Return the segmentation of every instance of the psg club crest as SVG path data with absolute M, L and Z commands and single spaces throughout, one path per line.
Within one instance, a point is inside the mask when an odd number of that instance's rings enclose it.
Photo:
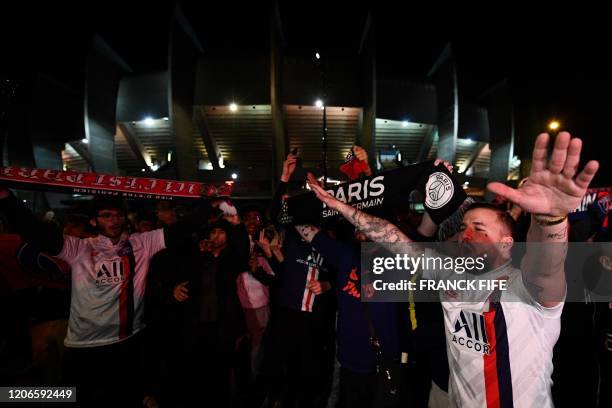
M 429 176 L 425 190 L 426 191 L 425 204 L 432 209 L 437 209 L 442 207 L 452 199 L 454 191 L 453 183 L 450 177 L 446 174 L 442 172 L 435 172 Z

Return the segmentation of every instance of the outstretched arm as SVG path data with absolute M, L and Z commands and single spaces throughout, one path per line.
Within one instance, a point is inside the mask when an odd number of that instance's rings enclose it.
M 567 214 L 574 210 L 580 203 L 599 166 L 598 161 L 589 161 L 581 172 L 577 174 L 582 145 L 582 141 L 577 138 L 571 139 L 570 133 L 562 132 L 557 135 L 550 161 L 547 157 L 549 134 L 540 134 L 536 140 L 533 152 L 532 168 L 528 180 L 517 190 L 500 183 L 492 183 L 488 185 L 489 190 L 506 198 L 524 211 L 532 214 L 532 221 L 526 240 L 531 243 L 543 243 L 548 245 L 528 245 L 526 254 L 522 263 L 523 274 L 525 283 L 532 296 L 544 307 L 552 307 L 562 302 L 565 291 L 564 262 L 567 250 L 568 229 Z

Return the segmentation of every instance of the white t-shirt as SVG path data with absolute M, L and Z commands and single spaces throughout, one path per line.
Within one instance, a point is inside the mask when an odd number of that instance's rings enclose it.
M 444 316 L 450 374 L 449 383 L 449 398 L 451 407 L 553 407 L 551 392 L 553 366 L 552 362 L 553 348 L 559 336 L 561 314 L 564 303 L 552 308 L 545 308 L 535 301 L 524 285 L 521 271 L 507 264 L 479 276 L 469 275 L 465 279 L 507 279 L 507 289 L 500 292 L 499 302 L 495 305 L 490 302 L 494 291 L 474 291 L 466 292 L 440 291 Z M 425 278 L 441 278 L 434 273 Z
M 157 229 L 153 231 L 130 235 L 124 234 L 115 246 L 108 238 L 101 235 L 91 238 L 82 239 L 64 235 L 64 245 L 58 257 L 70 264 L 72 271 L 72 284 L 70 314 L 67 334 L 64 344 L 69 347 L 87 347 L 100 346 L 115 343 L 126 339 L 144 328 L 143 317 L 145 287 L 151 257 L 165 246 L 163 229 Z M 133 257 L 130 254 L 128 240 L 131 245 Z
M 269 288 L 258 280 L 249 272 L 245 271 L 240 274 L 237 278 L 237 291 L 240 303 L 243 309 L 256 309 L 269 305 Z M 258 266 L 264 270 L 268 274 L 273 276 L 274 274 L 266 259 L 258 255 L 257 260 Z M 254 250 L 255 244 L 249 235 L 250 247 L 250 251 Z
M 237 290 L 240 303 L 244 309 L 256 309 L 269 305 L 269 288 L 258 280 L 249 272 L 242 272 L 237 278 Z M 257 258 L 258 266 L 263 269 L 265 273 L 274 276 L 274 273 L 264 257 L 258 256 Z

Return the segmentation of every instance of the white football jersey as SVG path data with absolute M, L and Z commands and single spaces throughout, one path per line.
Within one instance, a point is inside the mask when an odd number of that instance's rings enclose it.
M 498 292 L 477 290 L 468 292 L 440 291 L 444 315 L 450 373 L 449 384 L 450 407 L 552 407 L 551 384 L 553 348 L 559 336 L 561 314 L 564 303 L 552 308 L 545 308 L 535 301 L 524 285 L 521 272 L 508 263 L 483 275 L 467 275 L 466 279 L 507 280 L 507 289 Z
M 101 235 L 91 238 L 82 239 L 69 236 L 64 236 L 64 245 L 58 257 L 71 265 L 72 282 L 70 314 L 65 345 L 69 347 L 89 347 L 106 345 L 127 339 L 144 328 L 143 317 L 145 287 L 151 257 L 165 246 L 163 228 L 148 232 L 122 236 L 119 243 L 113 245 L 110 239 Z

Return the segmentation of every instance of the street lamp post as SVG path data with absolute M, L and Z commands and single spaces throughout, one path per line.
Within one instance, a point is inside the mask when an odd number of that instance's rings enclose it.
M 319 71 L 321 79 L 322 101 L 323 118 L 322 139 L 322 151 L 323 181 L 323 185 L 326 189 L 327 185 L 327 119 L 326 115 L 327 97 L 326 79 L 325 70 L 322 61 L 321 57 L 318 51 L 315 54 L 317 67 Z

